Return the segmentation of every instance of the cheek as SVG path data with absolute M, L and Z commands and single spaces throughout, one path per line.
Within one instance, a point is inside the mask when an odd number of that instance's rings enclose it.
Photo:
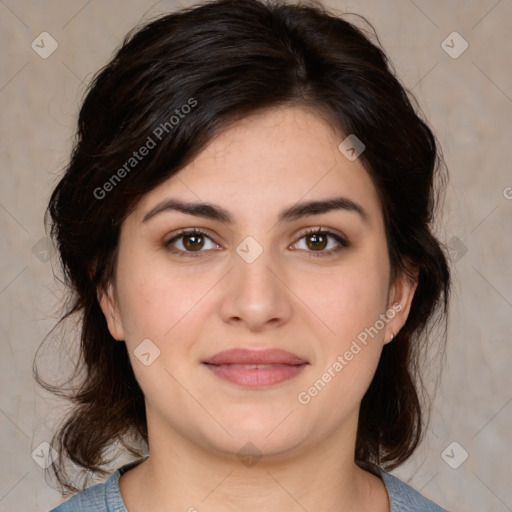
M 340 272 L 330 280 L 329 288 L 321 300 L 322 305 L 319 309 L 321 317 L 334 333 L 322 338 L 319 359 L 319 373 L 314 375 L 312 392 L 322 396 L 317 405 L 323 404 L 343 415 L 347 410 L 357 406 L 370 384 L 377 367 L 382 349 L 382 343 L 385 330 L 379 316 L 385 312 L 387 288 L 387 275 L 383 275 L 382 267 L 376 264 L 372 265 L 367 262 L 358 269 L 354 265 L 348 272 Z M 323 390 L 318 393 L 317 388 Z M 345 403 L 342 408 L 340 402 Z
M 325 280 L 325 291 L 312 301 L 320 315 L 336 334 L 335 336 L 342 342 L 349 337 L 354 337 L 360 332 L 373 325 L 381 313 L 385 311 L 387 295 L 387 274 L 383 276 L 382 267 L 367 264 L 341 269 Z
M 127 336 L 127 343 L 132 347 L 145 338 L 153 339 L 156 344 L 162 347 L 171 339 L 175 338 L 186 325 L 188 330 L 193 329 L 190 320 L 198 311 L 197 307 L 214 283 L 204 274 L 195 274 L 174 268 L 170 265 L 163 265 L 154 260 L 148 263 L 144 258 L 137 259 L 134 253 L 131 258 L 119 266 L 118 275 L 121 317 Z
M 345 275 L 332 280 L 330 290 L 322 299 L 323 307 L 319 309 L 321 317 L 334 333 L 318 338 L 318 361 L 309 388 L 304 390 L 310 400 L 315 397 L 316 407 L 330 409 L 339 420 L 350 410 L 354 409 L 362 399 L 372 380 L 380 358 L 385 324 L 380 319 L 385 310 L 386 285 L 378 272 L 369 272 L 356 277 Z

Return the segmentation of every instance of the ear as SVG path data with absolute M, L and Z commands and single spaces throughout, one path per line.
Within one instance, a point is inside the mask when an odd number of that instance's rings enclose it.
M 115 297 L 114 288 L 112 283 L 108 283 L 107 290 L 98 290 L 98 300 L 101 308 L 106 319 L 109 331 L 113 338 L 119 341 L 125 340 L 125 335 L 121 320 L 118 303 Z
M 418 275 L 417 270 L 414 270 L 414 278 L 405 273 L 399 275 L 395 280 L 390 287 L 388 299 L 388 311 L 386 314 L 391 320 L 387 323 L 384 340 L 384 344 L 389 343 L 397 334 L 406 322 L 417 286 L 418 282 Z M 392 316 L 392 310 L 395 316 Z

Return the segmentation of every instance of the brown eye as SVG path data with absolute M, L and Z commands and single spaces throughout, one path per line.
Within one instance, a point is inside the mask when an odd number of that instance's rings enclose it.
M 307 240 L 307 244 L 310 249 L 317 250 L 323 250 L 327 246 L 328 238 L 325 234 L 319 233 L 313 233 L 305 237 Z
M 310 253 L 310 256 L 319 257 L 332 255 L 341 250 L 350 246 L 349 242 L 342 237 L 332 232 L 323 230 L 321 228 L 310 230 L 304 234 L 299 241 L 305 239 L 306 251 Z M 325 249 L 330 245 L 329 240 L 334 240 L 336 243 L 327 250 Z
M 196 234 L 188 234 L 183 236 L 182 235 L 183 241 L 183 246 L 188 250 L 196 251 L 202 248 L 204 244 L 204 239 L 202 235 Z
M 203 252 L 207 252 L 207 250 L 203 250 L 207 244 L 207 240 L 211 242 L 211 247 L 206 247 L 206 249 L 214 248 L 218 247 L 208 235 L 199 230 L 194 229 L 192 230 L 186 230 L 182 231 L 177 235 L 164 243 L 165 248 L 171 252 L 183 256 L 198 256 Z

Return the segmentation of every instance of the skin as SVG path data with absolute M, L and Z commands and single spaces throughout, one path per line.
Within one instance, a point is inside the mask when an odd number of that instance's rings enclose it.
M 99 297 L 112 337 L 126 342 L 134 372 L 146 398 L 150 459 L 120 477 L 120 491 L 130 512 L 174 510 L 221 511 L 343 510 L 389 512 L 389 499 L 382 480 L 353 463 L 359 405 L 374 375 L 383 347 L 406 321 L 416 284 L 401 276 L 392 283 L 381 206 L 374 186 L 359 158 L 350 162 L 336 147 L 346 136 L 316 113 L 304 107 L 282 107 L 256 113 L 221 132 L 187 167 L 144 196 L 122 226 L 115 281 Z M 247 389 L 221 380 L 200 363 L 209 356 L 234 347 L 255 348 L 280 348 L 299 355 L 310 363 L 297 377 L 268 389 Z M 350 362 L 305 406 L 296 397 L 319 379 L 364 329 L 373 325 L 394 303 L 403 306 Z M 278 224 L 278 212 L 300 201 L 324 199 L 342 195 L 360 204 L 370 216 L 367 223 L 355 211 L 337 210 Z M 222 206 L 235 218 L 232 224 L 167 210 L 142 223 L 143 217 L 159 202 L 170 197 L 189 202 L 200 201 Z M 176 240 L 173 246 L 186 257 L 175 255 L 164 245 L 182 228 L 200 228 L 209 238 L 200 239 L 200 252 L 194 251 L 189 237 Z M 318 227 L 346 237 L 351 245 L 345 249 L 333 238 L 317 249 L 303 231 Z M 253 263 L 246 262 L 235 250 L 247 236 L 253 237 L 264 250 Z M 133 354 L 143 339 L 150 339 L 161 353 L 148 367 Z M 236 455 L 250 441 L 263 456 L 255 465 L 245 466 Z M 311 256 L 338 247 L 331 255 Z

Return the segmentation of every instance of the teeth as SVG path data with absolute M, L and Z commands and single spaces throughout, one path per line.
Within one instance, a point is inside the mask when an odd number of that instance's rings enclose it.
M 276 366 L 272 364 L 257 364 L 249 365 L 251 364 L 246 365 L 238 364 L 232 364 L 231 366 L 236 368 L 251 369 L 268 369 L 273 368 Z

